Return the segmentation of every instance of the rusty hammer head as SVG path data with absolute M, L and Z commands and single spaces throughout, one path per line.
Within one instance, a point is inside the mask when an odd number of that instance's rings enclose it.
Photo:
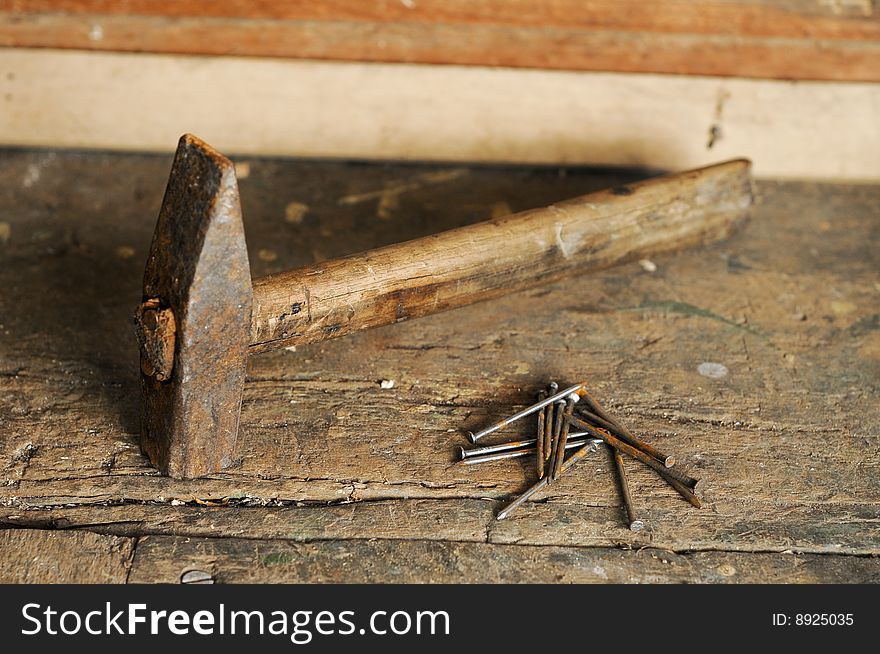
M 143 402 L 142 447 L 152 462 L 163 474 L 181 478 L 196 477 L 229 466 L 237 432 L 245 377 L 253 293 L 236 178 L 232 162 L 192 134 L 180 138 L 149 253 L 143 283 L 143 299 L 134 316 L 140 347 Z

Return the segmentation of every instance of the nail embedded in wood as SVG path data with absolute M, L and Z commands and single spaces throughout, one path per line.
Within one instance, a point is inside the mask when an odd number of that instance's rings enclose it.
M 479 439 L 504 427 L 518 420 L 534 413 L 547 406 L 565 398 L 568 394 L 575 393 L 579 395 L 584 391 L 584 384 L 577 384 L 568 388 L 558 392 L 524 409 L 517 413 L 475 433 L 468 432 L 472 442 L 476 443 Z
M 594 427 L 573 415 L 570 421 L 572 425 L 601 439 L 613 447 L 638 460 L 659 472 L 664 476 L 671 478 L 690 488 L 695 488 L 699 481 L 672 468 L 667 468 L 655 458 L 614 436 L 604 429 Z
M 555 481 L 560 475 L 565 456 L 566 445 L 569 435 L 570 425 L 569 418 L 571 418 L 574 406 L 577 396 L 573 397 L 569 396 L 560 410 L 561 412 L 560 418 L 562 425 L 555 448 L 556 450 L 552 476 Z
M 644 522 L 637 518 L 632 500 L 622 454 L 614 448 L 609 446 L 614 462 L 617 474 L 620 489 L 627 517 L 628 524 L 631 531 L 637 532 L 644 528 Z
M 502 460 L 518 458 L 536 454 L 536 448 L 532 446 L 530 447 L 507 450 L 486 454 L 469 456 L 459 460 L 458 464 L 468 465 L 472 465 L 485 463 Z M 588 435 L 580 435 L 576 437 L 572 434 L 566 446 L 566 449 L 576 449 L 590 443 L 595 446 L 604 443 L 599 439 L 593 438 Z
M 552 411 L 545 411 L 544 440 L 543 448 L 544 454 L 545 468 L 552 454 L 552 445 L 553 415 Z M 548 395 L 553 395 L 558 392 L 559 387 L 555 381 L 551 381 L 548 386 Z
M 545 471 L 544 442 L 544 430 L 546 411 L 546 407 L 543 407 L 538 411 L 536 435 L 536 467 L 537 475 L 539 479 L 544 477 Z M 544 400 L 547 395 L 546 391 L 540 390 L 537 395 L 538 402 Z
M 503 520 L 507 518 L 513 510 L 520 506 L 542 489 L 549 485 L 549 476 L 545 475 L 543 479 L 539 480 L 531 487 L 500 510 L 496 515 L 496 520 Z M 591 441 L 577 450 L 563 463 L 562 474 L 564 473 L 588 454 L 596 451 L 596 447 Z

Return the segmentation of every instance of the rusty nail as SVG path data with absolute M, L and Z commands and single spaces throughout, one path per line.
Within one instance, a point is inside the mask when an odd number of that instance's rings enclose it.
M 667 468 L 655 458 L 635 447 L 621 440 L 604 429 L 594 427 L 588 423 L 573 416 L 570 419 L 572 425 L 601 439 L 611 446 L 651 467 L 665 478 L 671 478 L 692 489 L 698 485 L 697 480 L 671 468 Z
M 516 450 L 531 447 L 535 447 L 535 439 L 521 439 L 497 444 L 470 448 L 459 447 L 461 460 L 470 458 L 475 456 L 479 456 L 501 452 Z
M 503 508 L 496 515 L 496 520 L 502 520 L 507 518 L 511 512 L 549 484 L 549 476 L 545 476 L 543 479 L 539 480 L 531 487 Z M 596 447 L 592 441 L 587 441 L 587 443 L 575 451 L 564 463 L 561 472 L 563 474 L 571 467 L 591 452 L 596 452 Z
M 482 454 L 471 454 L 460 459 L 459 463 L 466 465 L 480 464 L 495 461 L 522 457 L 535 454 L 537 451 L 533 440 L 532 445 L 527 447 L 514 448 L 505 450 L 497 450 L 493 452 Z M 585 433 L 575 432 L 570 435 L 570 438 L 566 446 L 567 449 L 575 449 L 589 443 L 597 445 L 602 443 L 601 439 L 592 438 Z M 463 449 L 463 453 L 469 451 Z
M 674 457 L 666 455 L 650 444 L 636 437 L 617 421 L 611 422 L 600 416 L 581 407 L 578 411 L 580 415 L 598 427 L 605 429 L 622 440 L 652 456 L 669 469 L 675 462 Z
M 609 446 L 614 462 L 617 473 L 618 480 L 630 530 L 636 532 L 644 529 L 644 522 L 637 518 L 633 504 L 622 454 L 614 448 Z
M 562 399 L 571 394 L 575 394 L 579 396 L 586 391 L 583 384 L 577 384 L 568 388 L 558 392 L 520 411 L 513 415 L 475 433 L 469 431 L 469 436 L 472 442 L 476 443 L 479 439 L 539 410 Z
M 536 445 L 536 467 L 537 475 L 539 479 L 544 477 L 545 471 L 544 438 L 546 407 L 542 407 L 538 412 L 537 416 Z M 546 391 L 542 390 L 537 393 L 537 397 L 538 403 L 547 397 Z
M 528 439 L 519 439 L 491 445 L 479 446 L 469 448 L 459 447 L 462 459 L 505 451 L 516 450 L 526 448 L 536 449 L 537 443 L 533 437 Z M 570 433 L 570 438 L 582 438 L 590 435 L 586 432 L 582 431 L 578 431 Z
M 561 413 L 560 418 L 562 425 L 555 448 L 556 451 L 552 476 L 554 480 L 559 477 L 564 460 L 566 445 L 569 436 L 570 424 L 568 421 L 572 414 L 575 401 L 570 395 L 566 400 L 564 406 L 559 409 Z
M 558 471 L 563 462 L 558 459 L 564 458 L 564 452 L 560 447 L 562 440 L 562 432 L 566 425 L 565 416 L 565 408 L 567 404 L 567 398 L 556 402 L 553 407 L 553 418 L 554 422 L 551 440 L 551 448 L 552 452 L 550 458 L 548 471 L 550 479 L 550 483 L 554 482 L 558 476 Z
M 544 445 L 543 443 L 545 465 L 549 461 L 552 451 L 553 411 L 545 411 L 544 440 Z M 548 386 L 548 395 L 554 395 L 558 390 L 558 385 L 555 381 L 551 381 Z
M 584 393 L 584 401 L 590 408 L 579 407 L 579 412 L 598 426 L 604 428 L 616 435 L 622 440 L 652 456 L 669 468 L 673 466 L 675 462 L 674 457 L 666 455 L 653 446 L 637 438 L 618 420 L 604 409 L 589 393 Z
M 702 507 L 701 501 L 692 490 L 678 480 L 668 476 L 661 472 L 660 476 L 688 502 L 698 509 Z

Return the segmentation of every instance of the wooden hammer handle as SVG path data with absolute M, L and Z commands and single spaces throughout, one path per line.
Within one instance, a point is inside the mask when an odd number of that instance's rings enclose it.
M 435 313 L 551 282 L 571 273 L 596 270 L 661 252 L 725 238 L 746 216 L 752 201 L 749 161 L 735 160 L 691 171 L 664 176 L 579 197 L 572 200 L 289 271 L 255 280 L 250 351 L 255 352 L 325 340 L 362 330 Z

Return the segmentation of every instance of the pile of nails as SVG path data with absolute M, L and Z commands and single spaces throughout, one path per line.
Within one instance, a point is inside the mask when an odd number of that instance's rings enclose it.
M 595 451 L 603 442 L 612 453 L 629 528 L 636 532 L 645 527 L 644 522 L 638 518 L 633 504 L 623 460 L 624 453 L 650 467 L 678 493 L 695 507 L 700 508 L 701 503 L 695 492 L 699 481 L 675 469 L 675 460 L 632 434 L 619 420 L 596 401 L 583 383 L 560 390 L 556 382 L 551 382 L 546 390 L 541 390 L 537 395 L 537 403 L 476 433 L 468 432 L 472 442 L 476 443 L 482 438 L 528 416 L 537 414 L 536 438 L 515 440 L 493 445 L 461 449 L 461 463 L 468 465 L 519 457 L 536 456 L 537 482 L 496 514 L 498 520 L 506 519 L 511 512 L 542 489 L 552 484 L 588 454 Z M 566 458 L 566 450 L 573 451 Z

